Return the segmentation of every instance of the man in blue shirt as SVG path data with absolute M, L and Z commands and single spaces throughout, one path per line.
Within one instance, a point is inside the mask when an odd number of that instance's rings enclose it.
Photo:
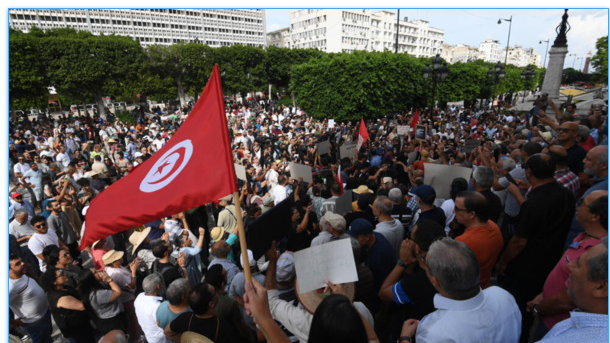
M 199 230 L 199 235 L 198 242 L 194 245 L 192 240 L 189 237 L 188 231 L 186 230 L 180 235 L 175 238 L 174 242 L 176 249 L 173 253 L 177 259 L 179 253 L 186 252 L 186 266 L 190 288 L 193 288 L 200 283 L 202 276 L 201 258 L 200 260 L 199 255 L 204 243 L 205 230 L 200 227 Z
M 569 278 L 567 294 L 581 311 L 571 311 L 571 317 L 556 324 L 546 336 L 540 342 L 549 343 L 558 342 L 608 342 L 609 338 L 608 333 L 608 237 L 602 238 L 602 242 L 584 253 L 577 261 L 569 261 L 567 266 L 571 273 Z

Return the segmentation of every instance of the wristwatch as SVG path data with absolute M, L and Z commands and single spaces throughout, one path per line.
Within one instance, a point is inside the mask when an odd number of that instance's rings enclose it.
M 405 266 L 406 268 L 406 264 L 400 259 L 397 260 L 397 265 L 404 268 Z
M 536 316 L 540 315 L 539 314 L 536 308 L 537 304 L 534 304 L 531 309 L 532 313 Z

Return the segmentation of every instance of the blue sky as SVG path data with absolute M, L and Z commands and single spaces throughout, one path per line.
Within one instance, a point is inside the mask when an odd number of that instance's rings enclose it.
M 525 48 L 532 47 L 541 54 L 541 63 L 544 63 L 546 43 L 538 44 L 542 40 L 549 40 L 549 50 L 556 36 L 555 30 L 561 21 L 564 10 L 560 8 L 554 9 L 499 9 L 495 8 L 485 9 L 470 8 L 448 9 L 429 8 L 431 9 L 411 8 L 399 10 L 401 19 L 407 17 L 411 20 L 421 19 L 429 21 L 431 26 L 445 31 L 445 43 L 453 45 L 460 43 L 472 46 L 478 46 L 480 42 L 488 38 L 499 40 L 502 46 L 506 45 L 509 28 L 508 22 L 497 25 L 498 18 L 513 18 L 510 41 L 511 46 L 520 45 Z M 608 8 L 597 9 L 570 9 L 568 12 L 571 29 L 567 34 L 569 54 L 576 54 L 576 56 L 566 56 L 564 67 L 573 67 L 580 70 L 584 60 L 577 57 L 585 57 L 589 51 L 596 52 L 595 45 L 597 39 L 608 34 Z M 266 9 L 266 23 L 268 32 L 289 26 L 289 9 Z M 397 9 L 385 9 L 395 13 Z M 373 13 L 380 10 L 371 8 Z

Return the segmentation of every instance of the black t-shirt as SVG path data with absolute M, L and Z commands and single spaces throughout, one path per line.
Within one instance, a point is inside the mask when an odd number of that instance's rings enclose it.
M 65 290 L 58 290 L 54 289 L 47 291 L 47 297 L 50 309 L 54 319 L 63 336 L 66 337 L 72 337 L 73 334 L 80 331 L 86 330 L 91 332 L 91 327 L 89 323 L 89 318 L 84 311 L 71 310 L 57 307 L 57 303 L 60 298 L 66 296 L 71 296 L 79 300 L 81 300 L 78 292 L 74 289 L 70 287 L 66 287 Z
M 569 169 L 576 174 L 583 172 L 584 168 L 583 160 L 586 157 L 587 151 L 578 144 L 575 144 L 571 147 L 567 149 L 566 148 L 568 161 L 567 164 Z
M 575 209 L 575 197 L 570 191 L 553 181 L 553 182 L 537 187 L 530 192 L 527 199 L 522 205 L 518 218 L 518 224 L 515 231 L 516 236 L 527 239 L 527 244 L 520 254 L 513 259 L 507 266 L 506 273 L 515 275 L 528 279 L 528 281 L 537 292 L 541 291 L 546 278 L 562 255 L 566 237 L 570 228 Z
M 413 274 L 408 274 L 404 275 L 400 282 L 400 286 L 402 290 L 406 295 L 410 301 L 401 306 L 403 320 L 414 318 L 413 319 L 421 320 L 425 316 L 435 310 L 433 300 L 436 290 L 431 283 L 424 270 L 417 264 Z
M 164 281 L 166 288 L 168 287 L 171 282 L 182 277 L 181 273 L 177 267 L 170 263 L 161 263 L 158 259 L 153 262 L 152 271 L 160 273 Z
M 429 220 L 433 221 L 437 223 L 443 227 L 445 227 L 446 221 L 446 217 L 443 210 L 442 209 L 438 207 L 434 207 L 433 209 L 426 211 L 420 213 L 418 220 L 418 222 L 424 220 Z
M 238 333 L 231 323 L 219 319 L 215 316 L 208 318 L 199 318 L 194 313 L 189 311 L 181 314 L 174 320 L 170 324 L 171 331 L 178 333 L 183 333 L 187 331 L 195 332 L 205 336 L 216 343 L 225 343 L 243 342 L 245 341 Z
M 487 205 L 488 215 L 490 220 L 497 224 L 500 215 L 503 209 L 500 198 L 490 190 L 482 191 L 480 193 L 485 196 L 487 201 Z
M 372 214 L 365 211 L 355 211 L 357 212 L 352 212 L 345 215 L 346 225 L 348 229 L 353 221 L 360 218 L 365 219 L 370 222 L 374 227 L 375 225 L 375 218 Z

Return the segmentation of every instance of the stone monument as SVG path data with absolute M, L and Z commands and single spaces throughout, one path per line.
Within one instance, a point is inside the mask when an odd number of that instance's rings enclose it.
M 549 52 L 549 62 L 541 90 L 541 93 L 548 93 L 548 98 L 554 101 L 558 107 L 560 102 L 556 101 L 559 97 L 559 92 L 561 84 L 565 58 L 568 52 L 567 38 L 566 34 L 571 28 L 567 21 L 568 17 L 568 9 L 565 9 L 560 25 L 556 28 L 557 36 Z M 546 110 L 553 112 L 550 107 Z M 554 118 L 554 114 L 551 114 L 550 118 Z

